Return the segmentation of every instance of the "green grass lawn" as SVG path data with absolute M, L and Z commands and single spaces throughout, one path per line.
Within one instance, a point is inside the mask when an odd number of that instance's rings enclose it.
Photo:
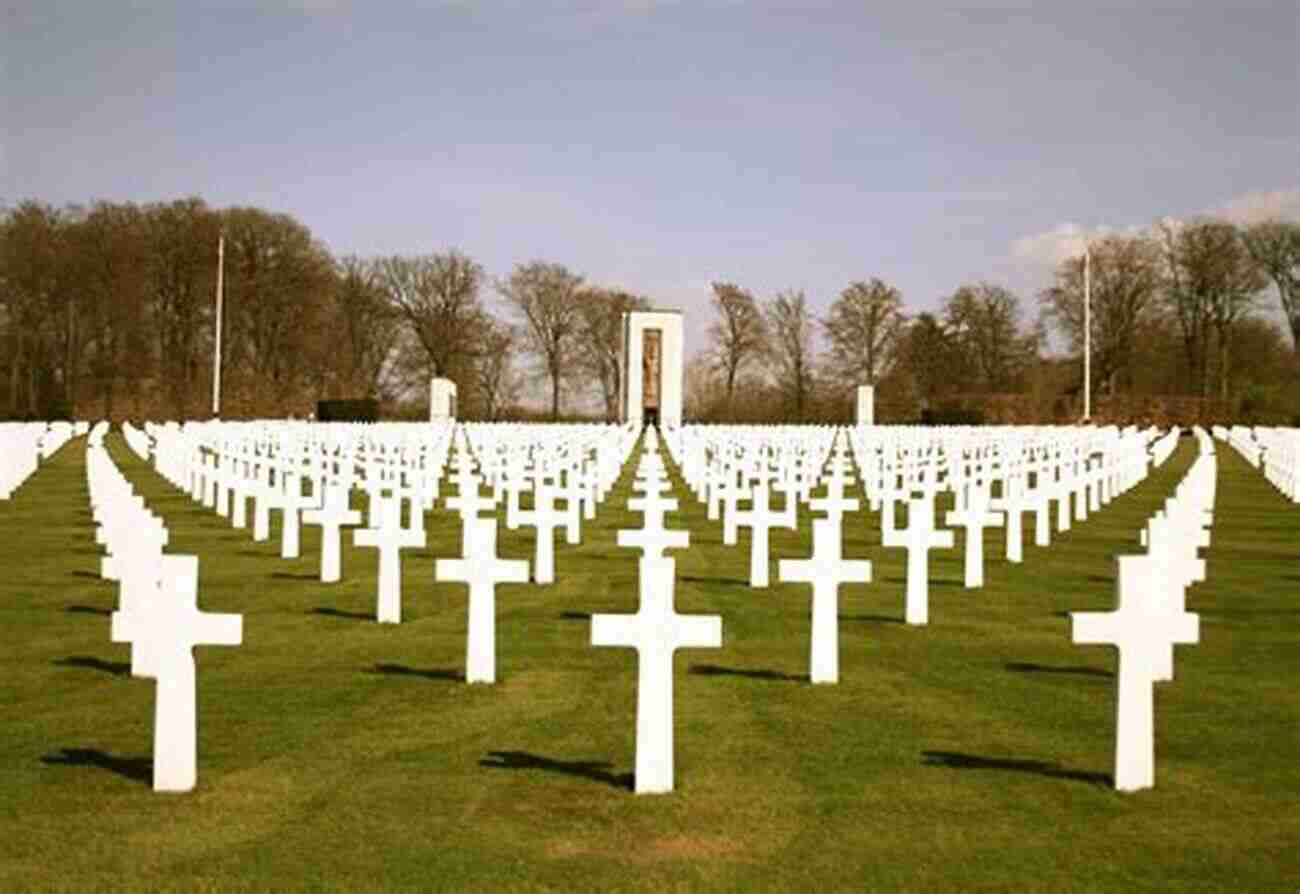
M 429 549 L 406 552 L 403 625 L 374 624 L 376 551 L 346 547 L 343 584 L 317 582 L 318 528 L 304 527 L 302 560 L 278 559 L 278 530 L 261 545 L 173 489 L 112 436 L 114 458 L 171 529 L 171 550 L 200 556 L 200 607 L 245 615 L 243 646 L 199 648 L 199 786 L 192 795 L 157 795 L 150 790 L 153 682 L 129 677 L 129 647 L 108 641 L 116 586 L 100 580 L 84 479 L 84 438 L 65 446 L 0 511 L 0 889 L 361 889 L 1058 890 L 1300 891 L 1300 514 L 1224 444 L 1208 582 L 1189 592 L 1188 608 L 1202 615 L 1202 643 L 1177 649 L 1175 682 L 1157 686 L 1157 788 L 1125 796 L 1109 787 L 1114 741 L 1114 650 L 1071 645 L 1067 611 L 1113 608 L 1114 554 L 1135 550 L 1137 530 L 1184 473 L 1196 450 L 1190 439 L 1143 484 L 1044 549 L 1027 546 L 1023 566 L 1002 561 L 1001 532 L 989 532 L 986 588 L 963 590 L 959 549 L 934 553 L 929 627 L 902 625 L 904 552 L 880 548 L 876 516 L 847 516 L 845 555 L 873 560 L 876 582 L 841 589 L 841 684 L 808 685 L 810 588 L 793 584 L 748 588 L 748 534 L 732 549 L 678 484 L 693 547 L 678 556 L 677 609 L 723 616 L 724 648 L 679 652 L 676 664 L 676 793 L 638 798 L 626 786 L 634 762 L 635 652 L 589 646 L 590 613 L 636 610 L 636 551 L 616 549 L 614 531 L 639 518 L 624 511 L 628 474 L 574 548 L 557 543 L 557 584 L 498 588 L 498 686 L 464 685 L 465 587 L 432 583 L 432 559 L 458 550 L 459 522 L 440 508 L 429 515 Z M 807 556 L 811 530 L 804 512 L 801 532 L 773 534 L 772 558 Z M 501 553 L 529 557 L 531 535 L 502 529 Z

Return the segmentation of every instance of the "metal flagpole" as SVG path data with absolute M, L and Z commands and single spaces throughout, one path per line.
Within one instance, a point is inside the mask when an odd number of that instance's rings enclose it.
M 1085 245 L 1084 264 L 1084 360 L 1084 421 L 1090 421 L 1091 399 L 1091 346 L 1090 305 L 1090 247 Z
M 218 248 L 218 264 L 216 294 L 215 346 L 213 362 L 214 370 L 213 376 L 212 413 L 214 418 L 219 418 L 220 410 L 221 367 L 222 347 L 223 309 L 224 234 L 220 234 Z

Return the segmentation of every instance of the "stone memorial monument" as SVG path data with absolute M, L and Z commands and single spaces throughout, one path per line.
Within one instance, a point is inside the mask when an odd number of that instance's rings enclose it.
M 457 386 L 453 381 L 443 378 L 436 378 L 431 381 L 430 392 L 430 421 L 435 423 L 442 422 L 452 422 L 456 419 L 457 407 Z
M 647 425 L 679 426 L 682 422 L 683 360 L 684 347 L 682 314 L 678 311 L 636 311 L 623 314 L 622 370 L 623 376 L 620 398 L 621 421 Z
M 869 426 L 874 425 L 874 386 L 867 385 L 857 387 L 856 413 L 855 420 L 858 426 Z

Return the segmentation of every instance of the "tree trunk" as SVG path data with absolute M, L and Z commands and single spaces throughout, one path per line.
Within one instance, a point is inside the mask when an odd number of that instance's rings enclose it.
M 1227 331 L 1221 331 L 1219 339 L 1219 365 L 1220 387 L 1220 399 L 1226 404 L 1228 399 L 1229 383 L 1229 365 L 1230 359 L 1229 340 Z

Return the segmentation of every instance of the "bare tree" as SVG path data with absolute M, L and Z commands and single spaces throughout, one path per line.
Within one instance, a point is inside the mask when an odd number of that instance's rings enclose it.
M 151 326 L 156 338 L 157 378 L 166 390 L 175 417 L 183 418 L 203 405 L 207 382 L 206 370 L 212 354 L 212 320 L 217 262 L 217 247 L 221 224 L 219 216 L 196 196 L 163 204 L 146 206 L 145 213 L 148 220 L 151 292 Z
M 258 208 L 233 208 L 221 212 L 221 223 L 225 236 L 225 333 L 223 339 L 223 363 L 232 384 L 239 382 L 252 392 L 268 391 L 279 401 L 301 392 L 311 382 L 317 387 L 326 325 L 325 302 L 335 283 L 332 261 L 324 247 L 314 241 L 308 228 L 288 215 L 272 214 Z
M 711 285 L 713 292 L 712 301 L 718 318 L 710 328 L 716 364 L 724 377 L 726 398 L 728 407 L 732 405 L 737 374 L 748 364 L 761 358 L 766 344 L 766 327 L 764 317 L 751 293 L 735 284 L 714 281 Z
M 578 367 L 590 375 L 599 389 L 604 405 L 607 420 L 617 420 L 622 386 L 622 343 L 624 314 L 632 311 L 649 309 L 649 302 L 646 298 L 618 289 L 589 288 L 579 296 L 579 331 L 577 335 L 578 350 L 576 360 Z
M 787 408 L 786 418 L 793 416 L 794 421 L 803 422 L 808 402 L 814 387 L 814 367 L 812 349 L 812 338 L 815 321 L 809 309 L 804 292 L 791 290 L 777 293 L 766 305 L 765 312 L 767 329 L 771 336 L 768 351 L 769 362 L 779 391 Z
M 898 360 L 911 383 L 914 398 L 922 408 L 931 407 L 947 392 L 956 388 L 971 375 L 964 353 L 942 321 L 934 313 L 922 312 L 906 325 L 898 346 Z
M 514 364 L 515 350 L 521 340 L 521 334 L 513 327 L 492 318 L 484 327 L 482 337 L 482 349 L 474 359 L 471 373 L 474 394 L 477 398 L 482 418 L 491 423 L 502 419 L 511 399 L 519 390 L 518 375 Z
M 73 228 L 74 256 L 68 260 L 75 268 L 88 330 L 85 364 L 93 389 L 102 400 L 101 411 L 106 418 L 113 418 L 119 383 L 134 392 L 138 380 L 151 366 L 147 304 L 149 287 L 147 246 L 144 217 L 136 205 L 100 202 L 95 204 L 87 217 Z
M 1036 339 L 1021 332 L 1019 299 L 1004 287 L 986 283 L 961 286 L 947 301 L 944 308 L 945 326 L 949 337 L 961 351 L 965 364 L 974 371 L 976 387 L 988 392 L 1004 392 L 1012 389 L 1034 355 Z
M 471 259 L 454 250 L 447 252 L 416 256 L 393 256 L 378 261 L 378 280 L 406 329 L 424 351 L 428 374 L 434 377 L 447 377 L 462 368 L 465 361 L 474 354 L 484 313 L 480 301 L 480 291 L 484 278 L 483 268 Z
M 336 261 L 336 283 L 333 293 L 329 345 L 336 353 L 332 368 L 347 387 L 357 389 L 369 397 L 385 397 L 385 377 L 396 346 L 400 319 L 395 309 L 388 303 L 377 264 L 350 254 Z
M 829 343 L 829 369 L 843 383 L 851 385 L 874 385 L 893 361 L 896 349 L 905 325 L 901 292 L 877 278 L 854 282 L 843 290 L 820 323 Z
M 1137 335 L 1155 307 L 1162 281 L 1159 247 L 1151 236 L 1111 235 L 1091 244 L 1091 301 L 1090 322 L 1093 366 L 1106 393 L 1116 393 L 1120 385 L 1132 388 L 1137 357 Z M 1084 259 L 1077 258 L 1064 261 L 1056 271 L 1054 285 L 1039 294 L 1044 317 L 1067 339 L 1072 349 L 1082 352 L 1084 345 Z
M 1210 394 L 1209 338 L 1214 335 L 1218 356 L 1219 395 L 1226 399 L 1228 392 L 1231 335 L 1234 324 L 1255 305 L 1258 294 L 1268 283 L 1264 273 L 1253 261 L 1237 228 L 1225 220 L 1203 219 L 1180 225 L 1162 223 L 1168 288 L 1168 301 L 1178 320 L 1193 381 L 1202 397 Z
M 528 340 L 541 359 L 551 386 L 551 413 L 553 420 L 559 416 L 560 395 L 565 369 L 580 328 L 580 297 L 584 278 L 569 271 L 563 265 L 534 261 L 517 265 L 509 279 L 498 284 L 498 290 L 519 315 L 524 325 Z
M 0 235 L 0 297 L 4 305 L 11 412 L 31 418 L 49 418 L 53 407 L 64 400 L 66 384 L 59 345 L 67 340 L 59 336 L 80 319 L 69 302 L 64 257 L 69 222 L 58 209 L 33 201 L 25 201 L 7 214 Z
M 1300 221 L 1266 221 L 1247 228 L 1243 235 L 1246 247 L 1254 261 L 1272 280 L 1277 289 L 1282 308 L 1291 332 L 1294 352 L 1300 356 Z

